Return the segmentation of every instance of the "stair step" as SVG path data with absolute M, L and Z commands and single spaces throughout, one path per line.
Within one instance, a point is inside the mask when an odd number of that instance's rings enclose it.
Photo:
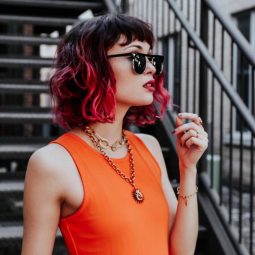
M 27 144 L 25 143 L 34 144 L 45 144 L 50 143 L 48 142 L 55 139 L 55 138 L 49 135 L 46 135 L 44 138 L 41 134 L 40 136 L 8 136 L 0 137 L 2 145 L 3 144 Z
M 16 112 L 0 112 L 0 123 L 14 123 L 16 124 L 17 122 L 22 123 L 51 123 L 52 121 L 52 115 L 51 113 L 39 112 L 28 112 L 30 113 L 22 112 L 24 113 Z
M 14 191 L 23 192 L 24 188 L 24 181 L 20 180 L 15 180 L 11 181 L 0 181 L 0 193 L 5 192 L 5 193 L 7 192 L 9 193 Z
M 25 170 L 22 172 L 0 172 L 0 179 L 5 181 L 18 180 L 24 180 L 25 176 Z
M 28 67 L 37 67 L 35 68 L 42 67 L 52 67 L 54 63 L 54 59 L 42 58 L 12 58 L 0 57 L 0 66 L 5 67 L 21 67 L 19 68 Z
M 12 44 L 30 44 L 34 45 L 47 44 L 49 45 L 54 44 L 52 45 L 58 44 L 58 43 L 60 39 L 58 38 L 54 38 L 35 36 L 30 36 L 12 35 L 0 35 L 0 42 L 1 44 L 5 43 Z
M 16 222 L 5 224 L 7 223 L 2 222 L 1 224 L 0 222 L 0 247 L 3 247 L 16 246 L 17 244 L 21 245 L 23 234 L 23 226 L 21 222 Z M 58 244 L 63 243 L 63 241 L 61 233 L 59 229 L 58 230 L 56 234 L 56 243 Z
M 104 8 L 104 6 L 102 2 L 88 1 L 65 1 L 53 0 L 55 1 L 47 0 L 35 0 L 37 1 L 31 0 L 1 0 L 0 2 L 0 6 L 3 5 L 3 6 L 7 5 L 10 6 L 12 5 L 16 7 L 21 6 L 26 7 L 44 7 L 52 9 L 52 8 L 63 9 L 69 9 L 67 10 L 73 9 L 80 10 L 85 9 L 83 10 L 89 9 L 96 10 Z
M 1 222 L 0 225 L 0 239 L 13 238 L 22 238 L 23 232 L 23 226 L 22 222 L 15 222 L 7 224 L 3 222 Z M 59 229 L 58 230 L 56 234 L 57 237 L 61 237 L 61 233 Z
M 10 159 L 23 159 L 27 158 L 36 150 L 44 146 L 46 144 L 31 144 L 25 143 L 27 144 L 0 144 L 0 159 L 5 159 L 3 160 Z
M 59 26 L 64 27 L 68 25 L 73 24 L 78 21 L 76 20 L 78 19 L 64 18 L 58 18 L 50 17 L 44 18 L 46 17 L 31 16 L 11 15 L 0 15 L 0 23 L 5 23 L 10 24 L 8 23 L 27 24 L 31 23 L 33 24 L 40 25 L 55 26 Z
M 48 85 L 30 84 L 0 84 L 0 90 L 1 94 L 4 93 L 16 94 L 19 93 L 25 93 L 27 92 L 36 94 L 43 93 L 49 93 L 49 89 Z
M 23 80 L 23 78 L 21 79 L 17 77 L 16 78 L 14 77 L 1 77 L 0 80 L 0 84 L 13 84 L 22 85 L 26 84 L 27 85 L 31 84 L 44 85 L 48 83 L 48 81 L 43 81 L 39 79 L 28 80 L 24 78 Z

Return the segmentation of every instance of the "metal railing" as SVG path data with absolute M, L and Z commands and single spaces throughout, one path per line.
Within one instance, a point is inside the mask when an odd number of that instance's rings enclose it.
M 255 94 L 254 90 L 255 84 L 255 51 L 227 16 L 223 14 L 212 0 L 192 0 L 188 1 L 178 0 L 163 0 L 159 1 L 147 0 L 141 0 L 130 4 L 130 14 L 137 16 L 151 23 L 154 27 L 154 31 L 158 39 L 157 51 L 164 54 L 168 61 L 165 65 L 166 85 L 172 96 L 172 106 L 169 116 L 173 123 L 173 117 L 176 112 L 185 111 L 198 113 L 205 121 L 205 128 L 209 134 L 210 141 L 207 154 L 202 160 L 199 166 L 199 172 L 200 182 L 206 186 L 206 190 L 218 214 L 230 237 L 232 243 L 238 253 L 243 254 L 254 254 L 254 228 L 253 224 L 254 204 L 254 149 L 255 127 Z

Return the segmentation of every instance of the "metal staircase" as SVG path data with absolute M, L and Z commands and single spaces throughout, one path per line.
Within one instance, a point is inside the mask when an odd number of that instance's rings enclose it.
M 97 1 L 39 0 L 35 1 L 29 0 L 1 0 L 0 5 L 0 119 L 0 255 L 20 254 L 22 238 L 22 206 L 24 178 L 27 161 L 32 152 L 47 143 L 63 131 L 52 123 L 52 117 L 50 111 L 50 102 L 47 83 L 49 72 L 53 64 L 54 54 L 46 55 L 49 51 L 53 52 L 55 46 L 68 27 L 78 21 L 78 17 L 83 13 L 83 18 L 89 18 L 91 14 L 102 14 L 113 10 L 114 6 L 110 1 Z M 58 231 L 53 254 L 67 254 L 60 234 Z

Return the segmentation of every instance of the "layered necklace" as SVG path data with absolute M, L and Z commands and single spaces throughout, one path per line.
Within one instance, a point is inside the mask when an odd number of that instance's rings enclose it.
M 142 203 L 144 200 L 144 196 L 140 189 L 138 189 L 135 185 L 135 170 L 134 157 L 132 149 L 130 144 L 124 132 L 122 132 L 122 136 L 121 140 L 118 140 L 111 145 L 110 144 L 106 139 L 101 137 L 97 134 L 95 132 L 91 127 L 87 126 L 83 129 L 95 147 L 104 157 L 107 162 L 110 166 L 120 177 L 131 185 L 133 189 L 132 190 L 132 195 L 134 199 L 137 203 Z M 109 148 L 113 151 L 115 151 L 124 144 L 127 146 L 128 154 L 129 154 L 130 172 L 130 177 L 126 176 L 112 160 L 106 153 L 104 150 L 108 148 Z

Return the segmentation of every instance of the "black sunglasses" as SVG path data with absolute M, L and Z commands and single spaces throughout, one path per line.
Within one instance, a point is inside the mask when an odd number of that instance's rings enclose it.
M 141 74 L 145 71 L 146 65 L 146 56 L 148 59 L 155 68 L 156 70 L 156 75 L 160 75 L 161 74 L 163 70 L 163 66 L 164 56 L 160 55 L 154 55 L 138 53 L 126 53 L 124 54 L 120 54 L 108 55 L 107 57 L 111 58 L 112 57 L 118 57 L 127 56 L 131 58 L 133 63 L 133 69 L 137 74 Z

